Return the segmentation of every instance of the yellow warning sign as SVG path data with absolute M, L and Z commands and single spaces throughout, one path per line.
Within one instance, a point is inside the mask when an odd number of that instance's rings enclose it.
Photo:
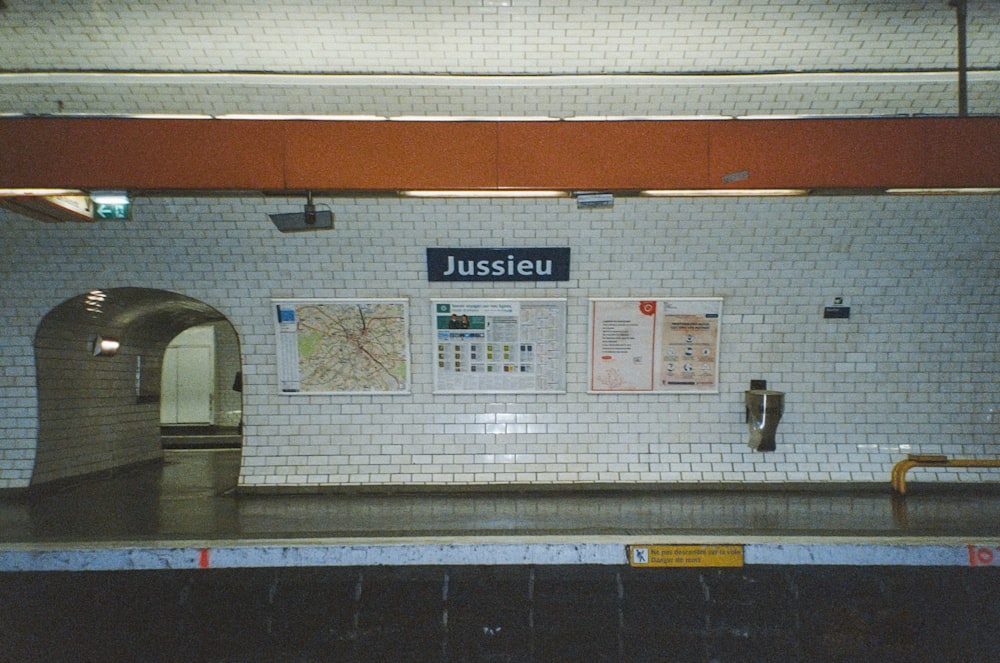
M 688 545 L 631 545 L 626 547 L 630 566 L 635 567 L 742 567 L 744 563 L 744 550 L 742 545 Z

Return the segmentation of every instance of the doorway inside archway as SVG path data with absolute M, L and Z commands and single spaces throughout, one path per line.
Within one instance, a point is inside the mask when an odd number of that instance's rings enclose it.
M 165 449 L 190 449 L 239 448 L 242 442 L 242 374 L 240 363 L 238 338 L 231 324 L 223 320 L 186 329 L 171 340 L 164 353 L 161 383 L 160 413 L 161 437 Z

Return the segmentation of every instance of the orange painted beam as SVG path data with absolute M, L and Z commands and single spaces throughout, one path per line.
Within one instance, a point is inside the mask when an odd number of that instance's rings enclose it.
M 406 189 L 528 189 L 607 190 L 752 188 L 860 189 L 898 187 L 1000 186 L 1000 117 L 912 118 L 575 122 L 380 122 L 209 120 L 97 118 L 0 118 L 0 188 L 49 187 L 159 191 L 390 191 Z
M 924 186 L 941 187 L 1000 187 L 1000 117 L 983 117 L 979 118 L 930 118 L 920 120 L 919 125 L 923 135 L 921 143 L 925 150 L 922 156 L 925 165 Z
M 1000 186 L 1000 118 L 881 118 L 877 119 L 811 119 L 714 122 L 711 127 L 711 160 L 709 178 L 712 187 L 749 188 L 858 188 Z M 728 183 L 723 179 L 736 173 L 747 174 L 746 179 Z
M 91 118 L 16 118 L 0 121 L 0 145 L 4 162 L 0 172 L 0 187 L 61 187 L 91 190 L 103 188 L 153 190 L 225 190 L 283 188 L 283 129 L 279 123 L 202 120 Z
M 709 183 L 712 188 L 883 188 L 924 181 L 924 135 L 918 124 L 902 119 L 867 120 L 857 119 L 811 120 L 755 120 L 712 123 L 711 132 L 711 161 L 709 169 Z
M 496 187 L 496 122 L 354 122 L 290 121 L 282 123 L 286 131 L 285 188 L 292 190 L 364 190 L 433 189 L 487 189 Z
M 709 165 L 709 122 L 693 121 L 660 121 L 598 122 L 506 122 L 499 125 L 498 169 L 500 186 L 504 188 L 599 190 L 683 189 L 704 187 Z
M 824 189 L 876 189 L 898 187 L 1000 186 L 1000 118 L 832 118 L 828 119 L 523 123 L 501 123 L 498 156 L 499 186 L 512 188 L 626 190 L 658 189 L 783 188 Z

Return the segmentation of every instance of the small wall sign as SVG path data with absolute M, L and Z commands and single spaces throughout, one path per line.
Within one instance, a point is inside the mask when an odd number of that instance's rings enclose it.
M 570 257 L 570 247 L 554 248 L 500 248 L 474 249 L 452 248 L 427 248 L 428 281 L 564 281 L 569 279 Z
M 742 545 L 632 545 L 625 547 L 630 566 L 635 567 L 660 568 L 683 567 L 742 567 L 744 563 L 744 550 Z

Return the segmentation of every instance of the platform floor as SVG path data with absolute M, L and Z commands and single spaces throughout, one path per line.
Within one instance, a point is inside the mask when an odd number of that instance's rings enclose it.
M 971 485 L 910 482 L 909 496 L 892 495 L 887 479 L 885 485 L 794 490 L 780 488 L 736 490 L 682 488 L 662 491 L 524 492 L 248 495 L 235 492 L 240 450 L 166 450 L 164 463 L 140 466 L 111 476 L 93 477 L 29 495 L 0 498 L 0 543 L 149 541 L 184 540 L 227 541 L 299 538 L 520 537 L 639 536 L 655 535 L 730 536 L 736 541 L 765 536 L 794 537 L 1000 537 L 1000 484 Z

